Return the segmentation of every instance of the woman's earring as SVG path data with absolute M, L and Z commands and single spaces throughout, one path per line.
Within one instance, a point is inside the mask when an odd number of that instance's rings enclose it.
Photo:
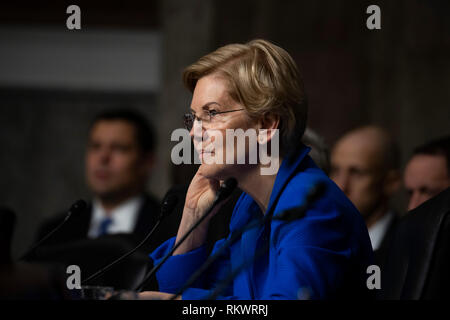
M 267 130 L 262 130 L 258 135 L 258 142 L 259 144 L 263 144 L 266 143 L 268 132 L 267 134 Z

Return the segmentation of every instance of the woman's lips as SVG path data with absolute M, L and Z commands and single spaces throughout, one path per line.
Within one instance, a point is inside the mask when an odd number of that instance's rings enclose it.
M 210 156 L 208 157 L 214 156 L 215 153 L 211 151 L 207 151 L 203 150 L 199 152 L 199 155 L 200 159 L 203 159 L 205 156 L 206 155 Z

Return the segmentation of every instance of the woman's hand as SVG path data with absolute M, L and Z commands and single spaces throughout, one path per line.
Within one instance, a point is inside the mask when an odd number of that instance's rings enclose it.
M 195 214 L 194 218 L 200 218 L 212 204 L 215 198 L 217 192 L 220 186 L 220 181 L 207 178 L 202 175 L 202 166 L 200 166 L 196 174 L 192 180 L 188 189 L 185 202 L 185 208 L 190 210 Z
M 155 291 L 146 291 L 138 294 L 138 299 L 141 300 L 171 300 L 176 295 L 174 294 L 167 293 Z M 179 296 L 174 300 L 181 300 L 181 296 Z
M 187 192 L 183 214 L 179 229 L 177 235 L 177 241 L 186 234 L 187 231 L 203 216 L 213 203 L 216 197 L 216 194 L 220 186 L 220 181 L 208 178 L 202 175 L 202 167 L 201 165 L 191 182 Z M 214 211 L 208 216 L 202 224 L 200 224 L 174 253 L 174 255 L 185 253 L 201 246 L 205 241 L 210 220 L 218 210 L 220 206 L 217 206 Z

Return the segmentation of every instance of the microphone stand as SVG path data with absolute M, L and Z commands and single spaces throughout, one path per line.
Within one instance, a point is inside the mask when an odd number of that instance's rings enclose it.
M 57 227 L 56 227 L 50 232 L 36 243 L 25 253 L 19 258 L 19 261 L 24 260 L 30 256 L 36 249 L 38 247 L 43 243 L 62 227 L 69 219 L 72 215 L 73 214 L 85 209 L 87 205 L 85 201 L 83 200 L 78 200 L 71 206 L 66 216 L 63 221 L 59 223 Z
M 220 189 L 212 205 L 202 217 L 193 225 L 191 227 L 179 240 L 160 262 L 155 266 L 152 269 L 145 277 L 136 289 L 139 293 L 142 289 L 142 288 L 151 277 L 158 271 L 162 264 L 170 258 L 175 251 L 202 222 L 209 216 L 217 204 L 225 198 L 229 196 L 236 186 L 238 184 L 234 178 L 229 178 L 223 185 L 222 189 Z
M 173 210 L 175 206 L 179 199 L 174 195 L 168 195 L 164 201 L 162 206 L 161 213 L 159 216 L 157 221 L 147 236 L 133 249 L 129 252 L 123 255 L 96 272 L 81 282 L 81 284 L 85 284 L 89 281 L 97 278 L 117 264 L 131 255 L 144 245 L 152 235 L 166 216 L 170 214 Z
M 123 255 L 96 272 L 81 282 L 82 285 L 87 283 L 88 281 L 93 280 L 97 278 L 104 273 L 120 262 L 128 257 L 138 250 L 152 235 L 161 222 L 161 219 L 159 219 L 154 226 L 148 235 L 133 249 L 129 252 Z

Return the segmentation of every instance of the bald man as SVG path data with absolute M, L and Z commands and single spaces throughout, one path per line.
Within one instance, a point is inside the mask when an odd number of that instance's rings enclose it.
M 404 174 L 404 184 L 409 197 L 408 206 L 408 210 L 412 210 L 424 202 L 450 187 L 450 135 L 430 142 L 418 147 L 414 150 L 411 158 L 407 163 Z
M 388 241 L 385 237 L 395 221 L 395 213 L 389 208 L 389 199 L 399 188 L 401 184 L 401 176 L 399 170 L 399 153 L 396 145 L 392 138 L 384 129 L 374 126 L 366 126 L 350 131 L 337 141 L 331 153 L 331 168 L 330 177 L 345 193 L 364 217 L 377 261 L 383 259 L 384 254 L 378 253 L 379 259 L 377 259 L 377 251 L 386 246 Z

